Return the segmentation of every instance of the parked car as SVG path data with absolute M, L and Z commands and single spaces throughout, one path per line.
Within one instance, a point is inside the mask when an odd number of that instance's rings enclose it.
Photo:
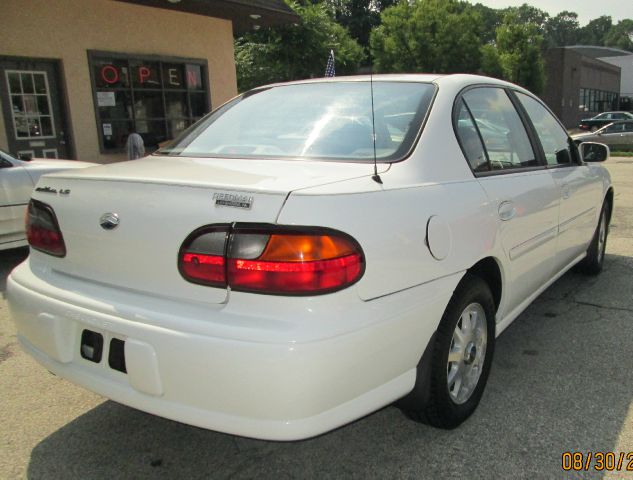
M 29 161 L 18 160 L 5 151 L 0 150 L 0 182 L 1 186 L 0 193 L 0 250 L 14 248 L 27 245 L 25 233 L 25 223 L 26 209 L 33 189 L 41 175 L 56 172 L 67 169 L 74 169 L 97 165 L 91 163 L 68 160 L 46 159 L 36 159 Z
M 633 149 L 633 120 L 627 120 L 614 122 L 592 133 L 584 133 L 572 135 L 572 139 L 577 143 L 588 142 L 598 142 L 609 146 L 611 150 L 624 149 Z
M 605 112 L 588 119 L 584 119 L 580 121 L 579 127 L 580 129 L 594 131 L 611 123 L 617 120 L 633 120 L 633 115 L 629 112 Z
M 593 143 L 575 144 L 546 106 L 525 89 L 496 79 L 467 75 L 383 75 L 312 80 L 261 87 L 239 96 L 199 121 L 169 146 L 144 159 L 42 177 L 29 207 L 28 228 L 31 254 L 8 278 L 7 298 L 22 347 L 50 371 L 116 401 L 144 411 L 200 427 L 257 438 L 284 440 L 308 438 L 348 423 L 395 401 L 413 420 L 454 429 L 471 415 L 480 401 L 492 363 L 495 340 L 538 295 L 573 266 L 593 275 L 601 272 L 615 193 L 607 169 L 581 159 L 606 160 L 609 147 Z

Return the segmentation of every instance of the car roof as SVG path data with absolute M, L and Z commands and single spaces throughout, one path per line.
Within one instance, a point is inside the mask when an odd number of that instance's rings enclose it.
M 600 128 L 600 130 L 605 129 L 613 125 L 625 124 L 629 124 L 633 123 L 633 119 L 628 119 L 630 120 L 616 120 L 609 123 Z
M 519 86 L 506 81 L 490 77 L 480 75 L 464 74 L 450 74 L 446 75 L 442 74 L 406 73 L 399 74 L 382 74 L 329 77 L 317 78 L 278 83 L 259 87 L 252 90 L 290 85 L 317 83 L 365 82 L 375 81 L 409 82 L 434 83 L 441 86 L 444 83 L 454 85 L 462 83 L 464 87 L 475 84 L 492 84 L 510 87 L 527 92 L 528 91 Z

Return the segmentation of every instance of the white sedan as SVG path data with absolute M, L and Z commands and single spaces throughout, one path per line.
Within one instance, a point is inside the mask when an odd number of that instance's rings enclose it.
M 281 440 L 302 439 L 328 431 L 395 402 L 413 419 L 443 428 L 454 428 L 469 417 L 480 401 L 491 366 L 496 337 L 543 291 L 573 266 L 596 275 L 602 267 L 614 195 L 608 171 L 595 162 L 608 158 L 607 146 L 583 143 L 578 151 L 557 119 L 537 97 L 511 83 L 469 75 L 382 75 L 306 81 L 258 88 L 232 100 L 197 123 L 170 146 L 143 160 L 55 174 L 41 179 L 29 207 L 28 228 L 31 256 L 8 277 L 7 296 L 22 347 L 50 371 L 118 402 L 188 424 L 250 437 Z
M 42 175 L 67 169 L 80 168 L 97 165 L 92 163 L 67 160 L 47 159 L 26 161 L 18 160 L 6 152 L 0 150 L 0 250 L 10 249 L 27 245 L 24 222 L 26 210 L 34 186 Z

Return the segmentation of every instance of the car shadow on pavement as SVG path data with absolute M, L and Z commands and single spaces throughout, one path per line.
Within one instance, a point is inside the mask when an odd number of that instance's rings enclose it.
M 607 256 L 604 274 L 590 278 L 571 272 L 554 284 L 498 339 L 491 375 L 481 404 L 475 415 L 456 430 L 444 431 L 413 423 L 392 406 L 332 432 L 307 441 L 283 443 L 252 440 L 195 428 L 146 414 L 108 401 L 75 419 L 40 442 L 31 453 L 28 478 L 112 478 L 116 477 L 151 478 L 392 478 L 560 478 L 566 474 L 561 468 L 562 454 L 567 451 L 586 452 L 613 451 L 626 424 L 633 393 L 630 354 L 633 344 L 631 317 L 633 310 L 632 257 Z
M 26 259 L 29 253 L 29 247 L 24 247 L 22 248 L 13 249 L 2 251 L 0 251 L 0 292 L 4 293 L 6 289 L 6 280 L 10 272 L 19 264 Z

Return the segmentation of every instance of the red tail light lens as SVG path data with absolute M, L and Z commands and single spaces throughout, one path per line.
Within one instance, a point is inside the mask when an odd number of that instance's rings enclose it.
M 212 253 L 208 237 L 210 229 L 194 232 L 185 243 L 180 255 L 180 271 L 187 280 L 216 286 L 229 286 L 234 290 L 284 295 L 313 295 L 333 292 L 347 287 L 359 280 L 364 272 L 364 255 L 358 243 L 348 235 L 334 230 L 324 229 L 266 226 L 253 226 L 238 224 L 230 230 L 226 239 L 228 247 L 225 255 L 220 258 L 218 246 Z M 224 268 L 225 276 L 215 284 L 210 281 L 213 267 L 220 278 L 220 270 Z M 193 249 L 197 238 L 207 238 L 207 249 Z M 204 271 L 206 276 L 203 282 L 195 273 Z M 190 267 L 195 261 L 199 264 Z
M 179 256 L 179 269 L 183 277 L 192 282 L 210 286 L 226 287 L 225 246 L 227 242 L 229 226 L 216 226 L 197 230 L 190 235 L 181 248 Z
M 28 206 L 26 224 L 27 239 L 30 246 L 35 249 L 54 256 L 63 257 L 66 255 L 66 249 L 63 237 L 54 212 L 50 206 L 36 200 L 31 200 Z

